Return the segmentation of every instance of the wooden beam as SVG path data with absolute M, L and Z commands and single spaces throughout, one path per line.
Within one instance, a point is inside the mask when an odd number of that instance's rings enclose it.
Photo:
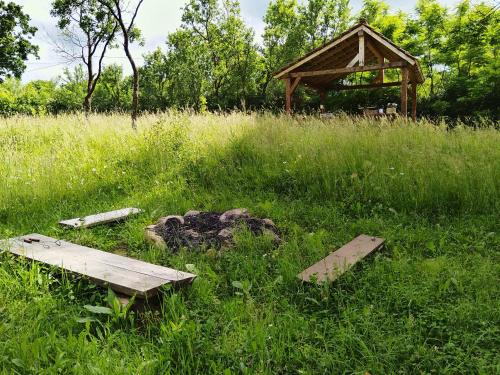
M 298 86 L 302 79 L 302 77 L 296 77 L 292 82 L 292 78 L 287 78 L 285 79 L 286 89 L 286 104 L 285 111 L 287 114 L 291 114 L 292 110 L 292 100 L 293 94 Z
M 360 61 L 359 52 L 348 64 L 346 67 L 348 68 L 352 67 L 357 63 Z
M 411 86 L 412 90 L 412 118 L 415 123 L 417 119 L 417 83 L 415 82 L 413 82 Z
M 408 87 L 408 68 L 404 65 L 401 69 L 402 80 L 401 87 L 401 114 L 403 117 L 407 117 Z
M 302 78 L 303 77 L 297 77 L 292 84 L 291 89 L 291 93 L 293 96 L 293 92 L 294 93 Z
M 346 34 L 326 45 L 322 48 L 302 59 L 297 62 L 286 69 L 276 74 L 274 78 L 278 79 L 283 77 L 288 73 L 292 71 L 309 61 L 320 55 L 348 39 L 359 31 L 359 28 L 355 28 Z
M 384 57 L 382 53 L 374 46 L 372 44 L 368 39 L 367 41 L 367 47 L 376 57 L 379 65 L 384 63 Z M 385 72 L 384 70 L 380 70 L 378 75 L 375 79 L 375 82 L 379 83 L 383 83 L 384 81 L 385 76 Z
M 320 103 L 320 112 L 324 112 L 325 110 L 325 104 L 327 92 L 323 90 L 321 90 L 319 91 Z
M 365 60 L 365 42 L 364 33 L 362 30 L 358 32 L 359 44 L 359 50 L 358 54 L 359 58 L 359 66 L 364 66 Z
M 342 58 L 346 56 L 351 55 L 354 50 L 357 50 L 357 40 L 356 43 L 343 44 L 339 46 L 338 45 L 339 49 L 332 54 L 331 51 L 327 51 L 326 53 L 307 64 L 309 70 L 311 70 L 318 67 L 323 65 L 326 63 L 336 62 L 338 60 L 342 60 Z
M 415 60 L 410 57 L 405 53 L 400 50 L 391 43 L 371 30 L 367 27 L 363 27 L 363 31 L 364 31 L 378 42 L 387 48 L 392 52 L 407 62 L 411 65 L 415 65 Z
M 285 111 L 287 114 L 291 114 L 291 101 L 292 91 L 291 89 L 292 85 L 291 78 L 287 78 L 285 79 L 286 91 L 286 98 Z
M 395 62 L 380 64 L 369 66 L 365 66 L 351 67 L 313 71 L 307 71 L 291 73 L 290 76 L 293 77 L 311 77 L 327 75 L 346 74 L 358 72 L 379 70 L 383 69 L 398 68 L 402 67 L 406 63 L 399 61 Z
M 366 44 L 367 48 L 378 58 L 376 59 L 383 59 L 383 56 L 381 52 L 368 40 L 367 39 Z
M 388 82 L 384 83 L 374 83 L 368 84 L 354 85 L 350 86 L 346 85 L 334 86 L 332 89 L 341 91 L 344 90 L 367 89 L 372 88 L 377 88 L 390 87 L 399 86 L 403 83 L 401 82 Z

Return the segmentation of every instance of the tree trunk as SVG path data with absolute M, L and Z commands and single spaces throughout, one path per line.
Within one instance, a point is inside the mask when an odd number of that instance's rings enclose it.
M 92 110 L 92 94 L 88 92 L 84 99 L 83 107 L 84 107 L 85 116 L 88 118 Z
M 129 47 L 129 35 L 127 30 L 121 22 L 122 26 L 122 30 L 124 33 L 124 51 L 128 59 L 132 69 L 133 73 L 133 82 L 132 86 L 133 90 L 132 95 L 132 110 L 131 114 L 132 124 L 132 129 L 137 130 L 138 105 L 139 103 L 139 73 L 134 60 L 130 52 Z
M 128 27 L 125 26 L 124 20 L 122 14 L 121 2 L 118 0 L 113 0 L 114 7 L 110 4 L 102 0 L 98 0 L 101 4 L 109 9 L 122 31 L 124 41 L 123 42 L 124 51 L 131 66 L 133 73 L 133 82 L 132 105 L 132 111 L 131 115 L 132 121 L 132 128 L 137 131 L 137 124 L 139 97 L 139 73 L 134 60 L 129 50 L 130 38 L 130 34 L 134 25 L 134 23 L 140 7 L 144 0 L 140 0 L 137 5 L 131 19 Z
M 89 33 L 87 33 L 87 59 L 86 63 L 87 67 L 87 90 L 86 95 L 84 99 L 83 106 L 86 118 L 88 118 L 91 112 L 91 98 L 93 91 L 92 89 L 93 85 L 94 76 L 93 71 L 93 62 L 92 45 Z M 83 61 L 85 62 L 85 58 Z

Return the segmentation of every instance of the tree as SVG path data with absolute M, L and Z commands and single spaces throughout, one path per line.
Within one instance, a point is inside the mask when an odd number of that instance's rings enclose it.
M 131 109 L 129 104 L 131 100 L 130 89 L 130 80 L 124 80 L 123 70 L 122 65 L 112 64 L 104 67 L 100 81 L 95 93 L 96 104 L 95 109 L 103 112 L 114 111 L 122 111 Z
M 297 0 L 273 0 L 269 4 L 264 17 L 265 27 L 263 37 L 263 45 L 262 52 L 264 59 L 264 67 L 263 76 L 261 82 L 261 89 L 262 95 L 269 101 L 269 86 L 272 82 L 280 92 L 281 97 L 281 87 L 277 82 L 273 80 L 273 74 L 276 70 L 300 56 L 303 52 L 303 36 L 300 30 L 300 21 L 297 9 L 298 5 Z
M 171 104 L 176 107 L 190 107 L 200 110 L 206 103 L 206 97 L 209 84 L 208 75 L 210 71 L 210 57 L 209 52 L 198 38 L 193 38 L 192 31 L 180 29 L 169 35 L 167 41 L 168 79 L 170 83 L 168 87 L 168 94 Z
M 362 8 L 359 15 L 359 18 L 365 19 L 369 25 L 376 29 L 393 42 L 400 45 L 406 45 L 408 36 L 406 32 L 408 20 L 408 16 L 402 11 L 397 11 L 394 13 L 389 12 L 390 6 L 383 0 L 364 0 Z
M 440 63 L 439 57 L 440 51 L 443 47 L 445 32 L 445 21 L 447 18 L 447 10 L 439 4 L 437 0 L 418 0 L 416 8 L 416 12 L 418 17 L 414 24 L 414 34 L 417 39 L 416 44 L 418 47 L 413 52 L 422 57 L 422 61 L 427 73 L 427 77 L 430 81 L 430 95 L 434 97 L 434 86 L 435 66 Z
M 130 44 L 140 38 L 140 31 L 135 26 L 135 21 L 141 6 L 144 0 L 140 0 L 132 7 L 131 3 L 124 0 L 96 0 L 110 12 L 118 24 L 120 28 L 123 39 L 123 45 L 124 51 L 133 71 L 133 76 L 132 85 L 133 89 L 132 98 L 132 128 L 136 130 L 136 123 L 138 114 L 139 96 L 139 71 L 130 50 Z
M 141 97 L 145 99 L 142 102 L 142 108 L 149 110 L 163 110 L 167 108 L 168 104 L 168 99 L 166 92 L 169 82 L 170 68 L 167 56 L 163 53 L 161 49 L 157 48 L 155 51 L 144 56 L 144 65 L 140 69 L 140 77 Z
M 499 71 L 500 37 L 500 13 L 497 6 L 481 3 L 473 5 L 466 0 L 458 4 L 456 11 L 448 20 L 446 27 L 447 38 L 444 42 L 442 51 L 443 61 L 448 67 L 447 81 L 441 97 L 441 101 L 450 116 L 460 117 L 472 114 L 489 116 L 498 119 L 500 114 L 498 103 L 500 99 L 500 75 Z
M 309 51 L 330 40 L 347 29 L 350 19 L 349 0 L 310 0 L 299 5 L 297 0 L 272 0 L 269 5 L 264 17 L 265 27 L 263 38 L 264 73 L 262 81 L 262 93 L 270 100 L 269 91 L 273 91 L 271 96 L 282 94 L 281 83 L 275 82 L 272 78 L 275 71 Z M 267 90 L 271 83 L 273 90 Z
M 239 3 L 233 0 L 226 0 L 220 3 L 216 0 L 190 0 L 185 6 L 182 18 L 183 23 L 181 29 L 170 35 L 167 41 L 169 66 L 172 86 L 179 90 L 174 90 L 173 95 L 177 98 L 183 97 L 181 105 L 193 105 L 200 109 L 207 100 L 210 107 L 215 108 L 245 107 L 247 98 L 255 92 L 256 88 L 258 58 L 257 49 L 253 42 L 254 37 L 253 30 L 247 27 L 241 17 Z
M 87 115 L 91 112 L 92 106 L 92 97 L 102 72 L 104 58 L 108 48 L 113 41 L 115 37 L 118 25 L 111 13 L 104 8 L 95 0 L 55 0 L 52 4 L 51 14 L 59 19 L 58 26 L 63 32 L 64 41 L 71 46 L 69 48 L 65 45 L 58 45 L 58 52 L 67 58 L 70 62 L 80 60 L 86 66 L 87 72 L 87 79 L 86 94 L 83 103 L 83 107 Z M 96 56 L 98 58 L 97 63 L 97 73 L 94 69 Z
M 38 57 L 38 47 L 34 45 L 30 42 L 30 38 L 36 33 L 37 28 L 29 25 L 30 17 L 22 11 L 22 7 L 12 2 L 8 3 L 0 0 L 0 83 L 6 77 L 12 76 L 19 78 L 26 69 L 25 61 L 32 55 Z
M 350 19 L 349 4 L 349 0 L 310 0 L 299 7 L 298 12 L 300 20 L 300 27 L 304 34 L 304 38 L 306 42 L 305 46 L 307 50 L 313 49 L 325 43 L 337 35 L 346 30 Z

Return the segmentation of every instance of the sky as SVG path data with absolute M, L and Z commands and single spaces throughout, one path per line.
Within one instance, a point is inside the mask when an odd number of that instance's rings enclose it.
M 70 66 L 56 53 L 53 40 L 57 40 L 59 32 L 56 26 L 56 20 L 50 16 L 51 0 L 10 0 L 24 7 L 24 12 L 30 15 L 33 25 L 39 29 L 32 42 L 40 47 L 39 59 L 31 57 L 27 64 L 27 68 L 22 78 L 23 82 L 39 79 L 51 79 L 61 75 L 64 69 Z M 137 25 L 141 30 L 145 41 L 145 46 L 134 45 L 132 51 L 137 63 L 142 64 L 144 54 L 157 48 L 165 45 L 166 38 L 169 33 L 175 31 L 181 23 L 182 8 L 187 0 L 145 0 L 136 21 Z M 248 25 L 254 28 L 258 41 L 263 31 L 264 26 L 262 20 L 269 0 L 240 0 L 241 8 L 241 13 Z M 108 52 L 109 57 L 105 60 L 105 64 L 115 63 L 123 65 L 125 73 L 130 71 L 127 61 L 122 51 L 118 49 L 113 49 Z M 415 6 L 416 0 L 385 0 L 394 9 L 400 9 L 407 12 L 411 12 Z M 360 9 L 363 0 L 351 0 L 351 8 L 354 14 Z M 440 2 L 449 6 L 456 2 L 453 0 L 441 0 Z

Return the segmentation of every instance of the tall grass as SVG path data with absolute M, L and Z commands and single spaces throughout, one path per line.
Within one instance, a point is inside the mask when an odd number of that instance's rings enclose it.
M 169 113 L 141 117 L 136 133 L 129 128 L 129 118 L 121 115 L 100 116 L 20 117 L 0 120 L 0 237 L 38 232 L 184 270 L 187 264 L 195 265 L 199 278 L 192 287 L 179 291 L 165 290 L 160 311 L 138 315 L 119 326 L 101 318 L 101 323 L 79 323 L 76 319 L 86 315 L 84 304 L 105 304 L 105 293 L 83 280 L 63 277 L 50 270 L 0 254 L 0 372 L 9 373 L 218 373 L 314 374 L 323 373 L 498 373 L 500 311 L 498 286 L 500 241 L 498 234 L 500 171 L 500 133 L 492 127 L 476 130 L 462 126 L 452 130 L 423 121 L 418 123 L 377 121 L 342 116 L 329 120 L 266 115 L 193 115 Z M 283 232 L 283 244 L 276 248 L 268 238 L 256 238 L 245 232 L 239 234 L 236 247 L 230 251 L 172 254 L 151 248 L 143 240 L 143 228 L 161 216 L 196 209 L 220 211 L 245 206 L 255 215 L 271 217 Z M 386 248 L 330 286 L 314 287 L 299 284 L 295 274 L 362 232 L 387 238 Z M 146 214 L 119 225 L 72 232 L 56 227 L 59 220 L 126 206 L 145 208 Z M 244 290 L 234 287 L 239 280 Z
M 57 202 L 59 208 L 88 194 L 133 198 L 137 187 L 152 182 L 151 190 L 160 185 L 190 182 L 192 188 L 227 190 L 266 190 L 281 196 L 305 197 L 311 200 L 324 200 L 342 205 L 360 204 L 364 206 L 419 212 L 498 212 L 500 177 L 500 152 L 498 131 L 492 128 L 479 130 L 462 127 L 451 131 L 428 123 L 405 123 L 373 122 L 345 117 L 323 122 L 319 120 L 291 120 L 285 117 L 236 115 L 188 117 L 181 115 L 164 115 L 141 118 L 141 132 L 136 133 L 129 129 L 126 118 L 121 116 L 96 117 L 87 122 L 86 118 L 67 116 L 56 118 L 17 118 L 4 120 L 0 128 L 1 175 L 0 205 L 2 211 L 31 206 L 28 202 L 38 202 L 38 207 Z

